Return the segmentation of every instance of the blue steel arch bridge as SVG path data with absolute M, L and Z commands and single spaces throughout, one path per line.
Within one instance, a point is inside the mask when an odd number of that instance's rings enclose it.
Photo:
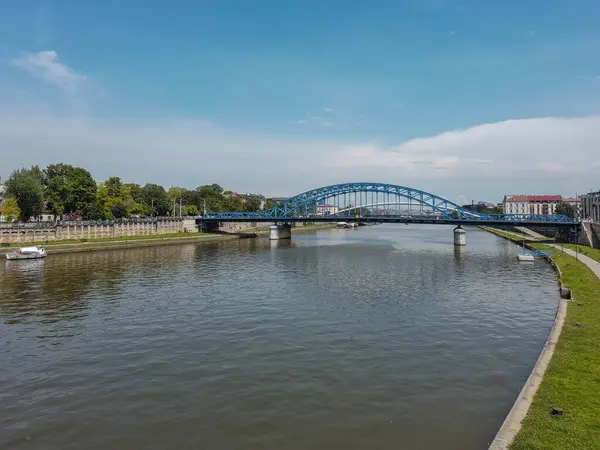
M 391 184 L 367 182 L 357 182 L 331 185 L 307 191 L 280 202 L 270 209 L 254 212 L 205 212 L 198 220 L 201 229 L 209 229 L 220 223 L 233 222 L 266 222 L 278 224 L 289 224 L 299 222 L 344 222 L 407 223 L 468 225 L 553 227 L 560 228 L 578 228 L 579 224 L 565 215 L 515 214 L 489 214 L 475 212 L 439 196 L 418 189 Z

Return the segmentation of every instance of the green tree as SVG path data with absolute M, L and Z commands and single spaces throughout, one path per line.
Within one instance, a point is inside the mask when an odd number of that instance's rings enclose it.
M 165 216 L 169 211 L 169 201 L 166 190 L 162 186 L 154 184 L 146 184 L 142 189 L 143 202 L 146 207 L 150 207 L 151 215 Z
M 44 196 L 49 210 L 58 216 L 67 213 L 81 212 L 91 203 L 95 202 L 97 188 L 96 184 L 88 170 L 61 163 L 59 164 L 51 164 L 43 171 L 43 180 L 45 185 Z
M 265 209 L 270 209 L 274 207 L 278 202 L 272 199 L 273 198 L 267 198 L 265 204 Z
M 117 202 L 112 205 L 111 210 L 112 216 L 117 219 L 127 217 L 128 213 L 126 205 L 122 202 Z
M 5 200 L 2 206 L 2 213 L 6 218 L 6 222 L 12 222 L 20 217 L 21 213 L 20 209 L 17 202 L 15 198 L 10 197 Z
M 198 207 L 195 205 L 188 205 L 184 207 L 183 215 L 192 215 L 197 216 L 199 213 L 200 212 Z
M 143 194 L 143 190 L 141 186 L 137 184 L 133 183 L 125 183 L 122 187 L 122 195 L 125 200 L 129 197 L 133 199 L 135 203 L 143 203 L 144 199 Z
M 255 196 L 250 196 L 245 199 L 245 201 L 243 207 L 245 212 L 255 212 L 260 210 L 261 203 L 261 199 L 259 197 Z
M 562 201 L 556 205 L 555 214 L 561 215 L 565 215 L 572 219 L 576 217 L 577 213 L 577 209 L 572 205 L 568 203 Z
M 120 177 L 110 177 L 105 183 L 108 193 L 109 197 L 113 198 L 117 198 L 122 196 L 122 188 L 123 186 Z
M 87 204 L 81 212 L 84 219 L 89 220 L 102 220 L 106 218 L 104 210 L 97 202 Z
M 8 195 L 14 198 L 21 212 L 20 217 L 22 220 L 27 221 L 32 217 L 36 217 L 43 212 L 44 190 L 42 182 L 43 175 L 38 166 L 34 166 L 29 169 L 24 168 L 13 171 L 6 183 L 6 190 Z
M 46 206 L 48 210 L 57 216 L 62 216 L 65 211 L 66 205 L 71 195 L 69 187 L 69 173 L 73 166 L 62 164 L 52 164 L 47 166 L 44 172 L 44 184 L 45 182 L 44 198 L 46 202 Z
M 73 167 L 69 174 L 69 187 L 71 195 L 67 204 L 66 207 L 67 212 L 80 212 L 90 204 L 96 202 L 97 185 L 89 171 L 79 167 Z

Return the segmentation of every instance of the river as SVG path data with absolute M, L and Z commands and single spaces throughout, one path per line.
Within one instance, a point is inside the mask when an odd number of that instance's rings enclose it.
M 451 226 L 381 225 L 350 230 L 323 230 L 313 234 L 294 235 L 291 242 L 256 239 L 48 256 L 44 261 L 0 261 L 0 446 L 3 450 L 188 449 L 247 450 L 253 449 L 330 450 L 424 449 L 463 450 L 486 448 L 500 426 L 532 368 L 551 327 L 558 302 L 556 277 L 548 263 L 517 263 L 515 245 L 477 229 L 467 229 L 468 247 L 454 248 Z

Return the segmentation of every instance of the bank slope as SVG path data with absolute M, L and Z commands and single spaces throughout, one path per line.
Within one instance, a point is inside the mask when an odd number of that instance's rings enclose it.
M 551 362 L 519 432 L 510 448 L 514 450 L 537 449 L 549 450 L 554 449 L 575 449 L 579 450 L 600 448 L 600 280 L 587 266 L 559 250 L 555 249 L 553 258 L 556 264 L 561 268 L 563 284 L 572 290 L 575 301 L 569 302 L 566 320 Z M 552 407 L 560 407 L 565 413 L 561 416 L 551 414 Z M 548 249 L 549 247 L 539 244 L 532 244 L 536 249 Z

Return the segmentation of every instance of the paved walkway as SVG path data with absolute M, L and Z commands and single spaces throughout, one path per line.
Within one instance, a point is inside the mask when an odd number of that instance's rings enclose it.
M 525 227 L 514 227 L 523 233 L 528 235 L 534 238 L 539 239 L 545 239 L 546 237 Z
M 589 257 L 580 253 L 578 253 L 570 249 L 566 248 L 563 249 L 561 245 L 555 244 L 547 244 L 554 247 L 573 257 L 577 257 L 577 259 L 583 263 L 594 272 L 594 273 L 600 279 L 600 263 Z

